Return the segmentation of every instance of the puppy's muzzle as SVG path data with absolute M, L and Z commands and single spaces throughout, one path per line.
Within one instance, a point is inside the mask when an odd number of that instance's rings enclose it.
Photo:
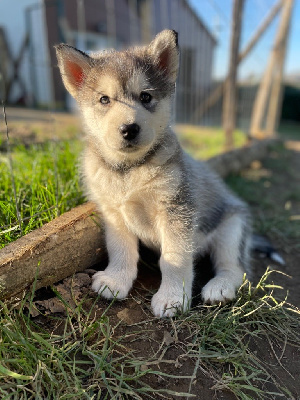
M 138 124 L 134 123 L 132 124 L 125 124 L 121 125 L 119 129 L 122 136 L 126 141 L 131 141 L 135 139 L 138 135 L 140 131 L 140 127 Z

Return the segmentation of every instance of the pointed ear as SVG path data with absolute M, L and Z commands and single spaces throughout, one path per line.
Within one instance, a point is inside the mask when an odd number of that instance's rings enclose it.
M 172 30 L 164 30 L 158 34 L 150 44 L 148 48 L 151 55 L 154 59 L 159 69 L 161 69 L 166 74 L 168 78 L 172 83 L 176 81 L 179 65 L 179 56 L 178 39 L 178 35 L 176 31 Z
M 87 75 L 91 69 L 92 63 L 92 59 L 86 54 L 69 45 L 63 44 L 59 44 L 61 45 L 55 46 L 59 69 L 65 86 L 71 95 L 75 98 L 77 97 L 79 88 L 81 87 Z

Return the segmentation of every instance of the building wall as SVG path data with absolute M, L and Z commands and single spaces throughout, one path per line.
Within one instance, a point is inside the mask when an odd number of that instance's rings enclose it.
M 134 37 L 136 42 L 140 42 L 140 33 L 138 16 L 133 7 L 127 7 L 131 0 L 83 0 L 83 7 L 78 7 L 78 2 L 74 0 L 58 0 L 55 2 L 47 0 L 45 2 L 46 23 L 48 32 L 48 45 L 50 50 L 53 78 L 55 98 L 57 105 L 63 105 L 69 99 L 63 86 L 57 66 L 54 45 L 62 42 L 68 43 L 85 51 L 100 49 L 110 47 L 119 48 L 123 48 L 129 45 Z
M 27 96 L 26 102 L 30 103 L 34 98 L 38 104 L 48 104 L 52 102 L 53 98 L 51 80 L 51 74 L 49 70 L 49 57 L 48 53 L 46 31 L 44 21 L 44 11 L 41 1 L 33 0 L 0 0 L 0 24 L 4 29 L 10 51 L 14 59 L 18 56 L 21 46 L 26 34 L 28 28 L 30 32 L 30 42 L 29 49 L 25 52 L 22 63 L 18 69 L 26 88 Z M 14 84 L 9 100 L 11 102 L 17 102 L 22 94 L 18 85 Z M 13 73 L 12 65 L 10 67 L 9 75 Z M 28 19 L 26 20 L 26 14 Z
M 179 76 L 177 87 L 176 106 L 176 117 L 177 121 L 184 122 L 191 121 L 195 109 L 209 92 L 212 84 L 213 54 L 216 42 L 213 36 L 195 14 L 189 5 L 186 0 L 153 0 L 153 35 L 165 28 L 174 29 L 178 32 L 178 40 L 181 54 Z
M 153 11 L 154 15 L 153 22 L 153 35 L 165 28 L 171 29 L 175 29 L 179 35 L 178 39 L 180 48 L 183 53 L 186 50 L 193 54 L 193 70 L 191 71 L 193 74 L 192 85 L 204 87 L 211 81 L 213 53 L 216 42 L 215 40 L 207 29 L 196 16 L 186 1 L 180 0 L 153 0 Z

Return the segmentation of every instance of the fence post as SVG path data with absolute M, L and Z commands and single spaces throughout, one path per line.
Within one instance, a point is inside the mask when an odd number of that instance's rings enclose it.
M 282 82 L 284 65 L 290 22 L 292 9 L 294 0 L 289 0 L 284 3 L 283 8 L 282 23 L 280 26 L 280 35 L 281 39 L 280 43 L 278 47 L 274 49 L 276 62 L 274 70 L 273 81 L 271 92 L 266 123 L 266 135 L 270 135 L 274 134 L 279 122 L 281 105 L 282 105 L 282 90 L 283 92 Z
M 262 138 L 267 131 L 268 135 L 273 134 L 278 118 L 280 99 L 281 83 L 282 79 L 283 67 L 288 30 L 293 3 L 294 0 L 286 0 L 282 6 L 281 18 L 277 32 L 274 45 L 270 55 L 268 63 L 254 102 L 251 120 L 250 131 L 251 137 Z M 271 89 L 271 95 L 268 112 L 267 121 L 267 129 L 264 131 L 262 127 L 267 101 Z
M 240 37 L 242 22 L 242 17 L 244 2 L 244 0 L 234 0 L 234 4 L 232 18 L 231 44 L 230 49 L 230 61 L 228 79 L 226 82 L 223 104 L 223 127 L 225 131 L 225 146 L 226 150 L 232 149 L 234 145 L 233 132 L 235 128 L 236 116 L 236 81 L 238 62 Z

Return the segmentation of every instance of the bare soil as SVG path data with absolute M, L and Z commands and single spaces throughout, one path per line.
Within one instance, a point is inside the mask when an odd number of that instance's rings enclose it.
M 68 140 L 76 137 L 80 137 L 81 133 L 80 125 L 78 117 L 74 114 L 59 112 L 44 111 L 17 107 L 6 107 L 6 116 L 10 141 L 11 146 L 20 143 L 27 147 L 33 144 L 39 144 L 47 141 Z M 6 140 L 5 123 L 3 113 L 0 113 L 0 121 L 3 132 L 3 136 L 0 135 L 0 151 L 6 150 Z

